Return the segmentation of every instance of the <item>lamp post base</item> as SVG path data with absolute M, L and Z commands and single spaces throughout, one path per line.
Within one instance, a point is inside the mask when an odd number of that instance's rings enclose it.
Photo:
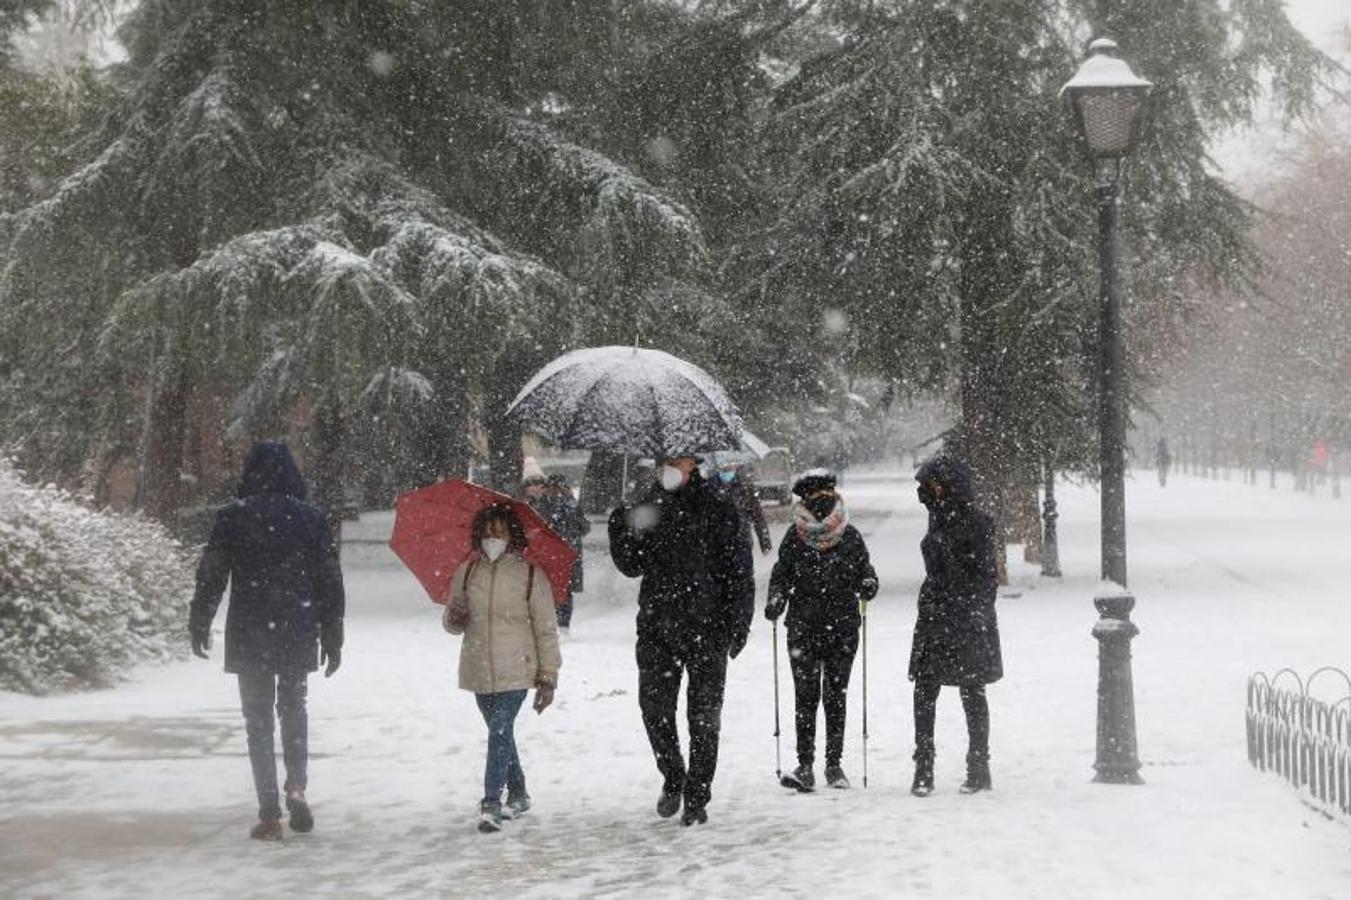
M 1145 784 L 1144 779 L 1135 771 L 1098 770 L 1092 779 L 1093 783 L 1110 784 L 1141 785 Z
M 1092 636 L 1099 641 L 1099 667 L 1095 782 L 1113 784 L 1143 784 L 1137 750 L 1130 644 L 1140 629 L 1128 618 L 1136 600 L 1125 589 L 1106 582 L 1093 601 L 1101 616 L 1092 630 Z

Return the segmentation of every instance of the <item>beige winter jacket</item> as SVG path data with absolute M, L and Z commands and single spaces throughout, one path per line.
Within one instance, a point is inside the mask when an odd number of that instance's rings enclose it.
M 464 633 L 459 662 L 459 688 L 480 694 L 535 688 L 542 681 L 556 685 L 561 660 L 554 606 L 547 576 L 537 568 L 530 586 L 529 565 L 518 553 L 506 553 L 494 563 L 482 558 L 472 563 L 466 590 L 465 574 L 472 561 L 463 562 L 454 573 L 451 598 L 442 615 L 443 628 L 453 634 Z M 469 612 L 467 627 L 461 628 L 453 621 L 452 610 L 456 603 L 467 604 Z

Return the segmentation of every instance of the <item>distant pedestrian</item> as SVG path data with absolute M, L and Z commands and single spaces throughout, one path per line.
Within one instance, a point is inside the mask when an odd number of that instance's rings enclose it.
M 1166 437 L 1160 436 L 1156 443 L 1154 455 L 1158 478 L 1160 487 L 1166 487 L 1167 479 L 1172 460 L 1170 449 Z
M 557 474 L 548 476 L 532 456 L 524 460 L 522 471 L 522 493 L 527 501 L 556 533 L 570 544 L 576 552 L 569 591 L 565 601 L 556 606 L 557 624 L 563 636 L 569 631 L 574 608 L 576 594 L 581 593 L 584 586 L 583 551 L 583 539 L 590 532 L 591 524 L 574 496 L 564 476 Z
M 610 551 L 617 568 L 627 577 L 641 577 L 636 648 L 642 717 L 663 783 L 656 810 L 661 817 L 675 816 L 684 802 L 683 826 L 705 823 L 717 757 L 728 658 L 735 658 L 745 646 L 754 609 L 754 586 L 751 549 L 732 503 L 700 476 L 698 456 L 676 453 L 661 462 L 658 482 L 631 502 L 613 510 L 609 522 Z M 688 672 L 689 763 L 683 757 L 676 722 L 682 672 Z
M 529 689 L 535 688 L 534 710 L 540 714 L 552 703 L 561 662 L 556 621 L 548 578 L 524 558 L 527 542 L 521 521 L 509 506 L 487 506 L 476 516 L 472 531 L 472 555 L 458 566 L 451 583 L 451 596 L 443 611 L 443 628 L 453 634 L 464 634 L 459 663 L 459 688 L 473 693 L 489 733 L 478 830 L 487 833 L 499 831 L 504 821 L 521 816 L 531 805 L 514 735 L 514 724 Z
M 792 488 L 799 499 L 793 510 L 794 522 L 780 544 L 778 559 L 770 578 L 766 617 L 774 621 L 787 610 L 787 643 L 795 690 L 797 768 L 783 779 L 784 785 L 805 792 L 813 789 L 817 709 L 822 706 L 827 730 L 824 779 L 831 788 L 847 789 L 850 785 L 841 765 L 845 733 L 847 692 L 862 622 L 860 603 L 873 600 L 879 585 L 862 534 L 850 523 L 844 500 L 836 491 L 835 476 L 823 469 L 806 473 Z
M 206 659 L 212 621 L 228 582 L 231 594 L 225 628 L 224 671 L 237 675 L 259 810 L 259 822 L 250 832 L 254 839 L 277 840 L 283 836 L 274 750 L 274 704 L 280 721 L 285 771 L 285 801 L 292 831 L 311 832 L 315 821 L 305 796 L 307 785 L 308 739 L 306 700 L 308 674 L 324 664 L 326 677 L 334 675 L 341 663 L 345 597 L 336 543 L 324 511 L 304 502 L 306 486 L 287 447 L 280 442 L 260 442 L 253 447 L 245 463 L 237 499 L 219 511 L 198 568 L 189 624 L 193 653 Z
M 974 506 L 968 469 L 963 462 L 945 455 L 927 461 L 917 474 L 919 498 L 929 511 L 928 531 L 921 544 L 926 573 L 919 597 L 909 673 L 914 684 L 915 774 L 911 792 L 921 797 L 933 792 L 934 732 L 937 699 L 942 685 L 958 686 L 968 729 L 967 776 L 960 790 L 968 794 L 992 788 L 989 764 L 989 715 L 985 686 L 1002 678 L 1002 658 L 995 606 L 997 579 L 993 520 Z
M 756 493 L 754 483 L 748 467 L 743 464 L 727 463 L 717 468 L 717 484 L 736 508 L 744 529 L 748 534 L 753 532 L 761 552 L 767 554 L 774 548 L 765 515 Z

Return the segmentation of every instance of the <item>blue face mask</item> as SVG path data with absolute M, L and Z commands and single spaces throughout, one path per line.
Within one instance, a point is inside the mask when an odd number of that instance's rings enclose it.
M 717 474 L 720 480 L 725 483 L 730 483 L 735 480 L 736 474 L 734 471 L 721 471 Z

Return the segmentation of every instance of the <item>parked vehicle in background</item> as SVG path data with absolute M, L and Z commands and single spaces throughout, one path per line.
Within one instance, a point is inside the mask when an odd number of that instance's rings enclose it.
M 755 461 L 752 465 L 756 495 L 763 503 L 772 501 L 786 506 L 792 502 L 793 466 L 790 449 L 786 447 L 772 447 L 764 457 Z

